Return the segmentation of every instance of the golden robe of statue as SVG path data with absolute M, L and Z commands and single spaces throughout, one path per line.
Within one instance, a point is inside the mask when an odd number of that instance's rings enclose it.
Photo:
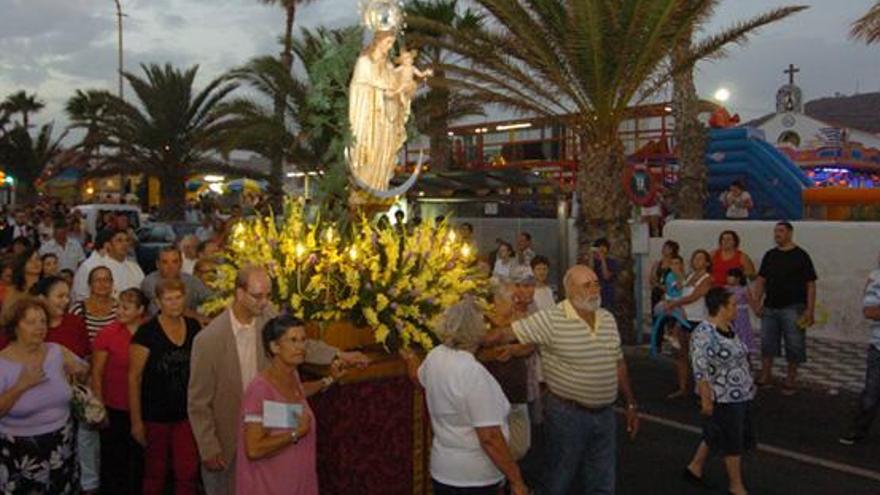
M 350 171 L 365 185 L 377 191 L 387 191 L 397 163 L 398 153 L 406 138 L 405 124 L 409 113 L 408 105 L 403 105 L 396 93 L 397 83 L 393 65 L 387 59 L 395 40 L 394 34 L 390 32 L 378 32 L 370 44 L 361 54 L 357 60 L 349 91 L 349 119 L 353 134 L 354 141 L 349 150 Z

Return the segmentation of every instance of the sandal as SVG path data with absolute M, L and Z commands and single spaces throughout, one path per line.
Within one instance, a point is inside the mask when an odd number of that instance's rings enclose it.
M 705 485 L 704 480 L 702 476 L 698 476 L 691 471 L 688 467 L 685 467 L 682 472 L 682 476 L 684 480 L 691 484 L 698 486 L 704 487 Z

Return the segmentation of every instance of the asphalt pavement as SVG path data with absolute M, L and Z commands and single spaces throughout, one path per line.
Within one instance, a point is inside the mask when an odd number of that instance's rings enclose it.
M 755 419 L 759 448 L 744 458 L 744 477 L 751 494 L 844 495 L 880 495 L 880 427 L 863 443 L 848 447 L 838 443 L 837 438 L 846 428 L 856 396 L 850 393 L 830 394 L 826 391 L 805 386 L 792 397 L 781 396 L 779 386 L 760 390 L 755 402 Z M 651 359 L 644 348 L 634 348 L 627 351 L 630 374 L 643 418 L 640 434 L 634 442 L 626 439 L 621 415 L 618 422 L 618 494 L 727 494 L 727 481 L 721 458 L 716 457 L 709 461 L 705 478 L 712 488 L 694 487 L 683 480 L 682 472 L 700 440 L 698 403 L 695 397 L 672 400 L 664 398 L 674 387 L 673 365 L 667 358 Z

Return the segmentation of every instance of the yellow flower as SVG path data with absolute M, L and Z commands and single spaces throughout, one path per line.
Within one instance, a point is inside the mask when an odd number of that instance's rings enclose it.
M 277 301 L 289 301 L 298 317 L 314 321 L 333 321 L 358 313 L 374 328 L 376 342 L 385 342 L 392 333 L 404 347 L 415 345 L 430 349 L 432 323 L 446 307 L 457 302 L 464 293 L 482 294 L 487 287 L 467 265 L 467 253 L 461 254 L 464 245 L 446 225 L 435 228 L 426 224 L 407 234 L 394 229 L 373 226 L 363 217 L 354 220 L 350 237 L 329 222 L 307 218 L 303 201 L 287 200 L 284 219 L 275 218 L 273 214 L 243 221 L 237 225 L 227 248 L 228 262 L 219 266 L 217 280 L 211 284 L 217 295 L 205 304 L 205 308 L 222 309 L 233 296 L 237 268 L 250 264 L 266 266 L 275 282 Z M 362 301 L 376 301 L 370 308 Z M 384 317 L 390 313 L 390 321 Z
M 385 324 L 381 324 L 376 327 L 374 334 L 375 342 L 384 344 L 385 343 L 390 332 L 390 330 Z
M 355 294 L 344 300 L 339 303 L 339 307 L 343 309 L 350 309 L 354 307 L 357 303 L 359 299 L 358 295 Z
M 364 307 L 362 312 L 368 324 L 373 327 L 379 327 L 379 322 L 377 313 L 372 308 Z
M 383 294 L 378 294 L 376 300 L 377 298 L 376 310 L 380 312 L 382 311 L 388 306 L 389 302 L 388 298 Z
M 291 306 L 295 309 L 299 309 L 302 307 L 303 301 L 302 297 L 298 294 L 293 294 L 290 301 Z

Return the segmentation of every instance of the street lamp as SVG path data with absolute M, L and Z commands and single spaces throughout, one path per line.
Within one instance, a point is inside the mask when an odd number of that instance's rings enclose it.
M 118 36 L 118 95 L 120 99 L 123 99 L 123 19 L 123 14 L 120 0 L 114 0 L 117 12 Z
M 724 103 L 730 99 L 731 93 L 727 88 L 721 87 L 714 94 L 714 99 L 721 103 Z

